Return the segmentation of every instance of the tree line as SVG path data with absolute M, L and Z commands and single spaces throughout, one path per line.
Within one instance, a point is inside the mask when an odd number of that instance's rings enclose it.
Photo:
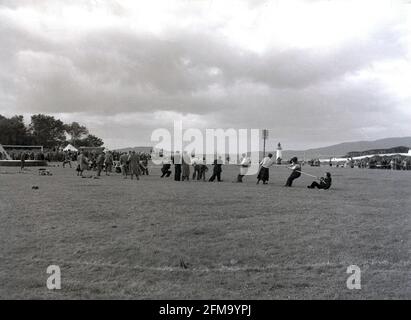
M 22 115 L 18 115 L 8 118 L 0 114 L 0 144 L 7 145 L 41 145 L 46 148 L 52 148 L 63 147 L 69 143 L 77 147 L 85 146 L 90 147 L 98 147 L 104 144 L 103 140 L 89 133 L 88 129 L 77 122 L 66 124 L 52 116 L 41 114 L 32 115 L 30 124 L 26 126 Z

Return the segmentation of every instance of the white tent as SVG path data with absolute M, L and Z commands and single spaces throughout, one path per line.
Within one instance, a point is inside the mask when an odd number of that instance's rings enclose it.
M 62 150 L 65 151 L 78 152 L 78 148 L 77 150 L 73 145 L 69 144 Z
M 11 160 L 11 159 L 10 157 L 1 144 L 0 145 L 0 153 L 4 154 L 3 155 L 2 159 L 3 158 L 5 154 L 5 156 L 7 160 Z

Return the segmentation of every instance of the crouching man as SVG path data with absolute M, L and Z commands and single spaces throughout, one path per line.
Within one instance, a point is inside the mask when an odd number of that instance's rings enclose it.
M 307 188 L 312 189 L 316 188 L 320 189 L 327 190 L 331 187 L 332 183 L 332 180 L 331 175 L 328 171 L 325 175 L 325 177 L 321 177 L 320 179 L 320 183 L 319 183 L 316 181 L 315 181 L 309 186 L 307 186 Z

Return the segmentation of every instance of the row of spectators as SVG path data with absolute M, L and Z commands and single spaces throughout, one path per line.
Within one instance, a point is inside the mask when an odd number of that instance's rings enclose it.
M 92 161 L 96 160 L 99 154 L 100 153 L 94 152 L 83 151 L 84 155 L 91 161 Z M 110 151 L 112 155 L 113 159 L 113 161 L 120 161 L 120 156 L 125 153 L 123 153 L 115 151 Z M 151 160 L 151 155 L 148 153 L 139 153 L 140 159 L 141 160 Z
M 354 168 L 355 167 L 359 168 L 376 169 L 402 170 L 411 170 L 411 157 L 403 157 L 397 156 L 395 157 L 386 157 L 382 158 L 378 157 L 366 158 L 359 160 L 348 160 L 343 166 Z
M 411 160 L 408 156 L 407 158 L 375 159 L 365 159 L 357 161 L 356 165 L 360 168 L 379 169 L 402 170 L 411 170 Z
M 65 157 L 65 153 L 64 152 L 54 151 L 46 152 L 38 151 L 10 150 L 8 154 L 12 160 L 22 160 L 23 157 L 25 161 L 26 160 L 37 160 L 53 162 L 58 162 L 63 161 Z M 74 157 L 76 157 L 76 154 L 73 154 Z
M 44 151 L 46 152 L 29 150 L 31 151 L 13 150 L 8 150 L 8 154 L 12 160 L 22 160 L 23 157 L 25 161 L 26 160 L 38 160 L 52 162 L 62 162 L 66 160 L 77 161 L 78 156 L 80 152 L 76 152 L 66 151 L 67 152 L 59 151 Z M 89 152 L 85 151 L 84 153 L 86 157 L 92 161 L 98 158 L 98 152 Z M 113 160 L 115 161 L 119 161 L 121 153 L 112 150 Z M 151 160 L 151 155 L 147 153 L 142 153 L 139 157 L 143 160 Z M 0 152 L 0 160 L 4 160 L 7 159 L 7 155 Z

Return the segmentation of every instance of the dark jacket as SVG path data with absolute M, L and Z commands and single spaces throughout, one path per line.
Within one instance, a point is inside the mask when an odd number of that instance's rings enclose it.
M 320 186 L 324 189 L 326 190 L 330 188 L 332 184 L 332 178 L 328 178 L 329 177 L 325 178 L 321 178 L 320 181 Z
M 214 160 L 213 167 L 214 165 L 213 172 L 214 173 L 221 173 L 222 171 L 222 164 L 221 162 L 220 164 L 218 160 Z

